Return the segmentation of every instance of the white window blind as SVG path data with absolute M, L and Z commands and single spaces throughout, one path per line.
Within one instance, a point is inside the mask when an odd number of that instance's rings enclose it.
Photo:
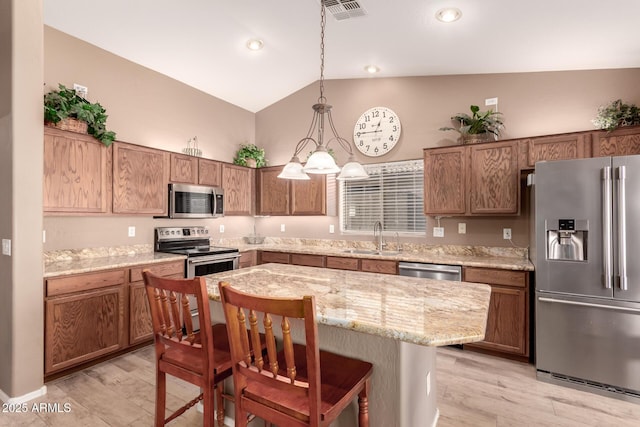
M 425 233 L 426 221 L 423 211 L 423 197 L 424 179 L 423 160 L 411 160 L 406 161 L 363 165 L 369 175 L 369 179 L 353 181 L 342 181 L 340 185 L 341 204 L 340 209 L 341 231 L 346 232 L 372 232 L 375 221 L 381 221 L 385 231 L 416 233 Z

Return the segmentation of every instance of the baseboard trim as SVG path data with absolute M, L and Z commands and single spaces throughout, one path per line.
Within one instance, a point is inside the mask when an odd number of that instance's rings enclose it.
M 8 404 L 19 404 L 24 403 L 42 396 L 46 395 L 47 391 L 47 387 L 48 386 L 44 385 L 39 389 L 31 392 L 17 397 L 10 397 L 2 390 L 0 390 L 0 400 Z

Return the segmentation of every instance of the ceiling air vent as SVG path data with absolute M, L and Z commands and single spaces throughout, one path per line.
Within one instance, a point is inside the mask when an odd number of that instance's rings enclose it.
M 352 0 L 321 0 L 327 9 L 333 16 L 337 20 L 343 20 L 363 16 L 367 14 L 366 10 L 362 7 L 358 1 Z

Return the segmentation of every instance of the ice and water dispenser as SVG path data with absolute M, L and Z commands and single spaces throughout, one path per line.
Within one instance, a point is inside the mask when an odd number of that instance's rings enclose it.
M 552 260 L 583 261 L 587 261 L 588 224 L 588 220 L 564 219 L 546 221 L 546 231 L 547 259 Z

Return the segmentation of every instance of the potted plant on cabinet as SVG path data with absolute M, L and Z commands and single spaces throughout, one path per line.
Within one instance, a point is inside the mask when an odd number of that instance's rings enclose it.
M 599 107 L 597 117 L 591 121 L 597 128 L 612 131 L 619 127 L 627 126 L 640 125 L 640 109 L 634 104 L 626 104 L 619 99 L 609 103 L 608 105 Z
M 504 126 L 502 119 L 502 113 L 491 110 L 482 113 L 477 105 L 470 105 L 471 115 L 464 113 L 459 113 L 451 117 L 452 122 L 459 123 L 459 127 L 443 127 L 439 129 L 443 131 L 453 130 L 459 133 L 463 143 L 469 143 L 484 142 L 498 139 Z
M 267 161 L 265 158 L 265 152 L 263 148 L 259 148 L 254 144 L 242 144 L 236 153 L 233 163 L 238 165 L 251 167 L 258 168 L 266 166 Z
M 66 88 L 63 84 L 59 84 L 59 90 L 54 90 L 44 95 L 44 116 L 45 124 L 52 125 L 67 130 L 72 130 L 77 132 L 90 134 L 107 146 L 111 145 L 117 135 L 114 132 L 106 130 L 106 121 L 107 117 L 105 109 L 98 103 L 91 103 L 77 94 L 75 90 Z

